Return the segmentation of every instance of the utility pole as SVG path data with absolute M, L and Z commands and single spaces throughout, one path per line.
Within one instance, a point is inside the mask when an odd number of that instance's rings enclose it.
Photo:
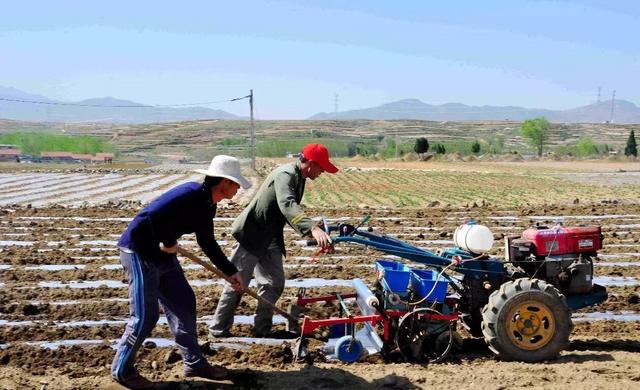
M 253 94 L 252 88 L 249 95 L 250 111 L 250 136 L 251 158 L 251 167 L 254 171 L 256 168 L 255 159 L 256 161 L 255 140 L 254 115 Z
M 614 113 L 614 108 L 615 96 L 616 92 L 614 89 L 613 91 L 611 103 L 611 105 L 610 118 L 609 123 L 613 123 Z
M 597 100 L 597 104 L 599 105 L 601 101 L 601 88 L 599 85 L 598 89 Z

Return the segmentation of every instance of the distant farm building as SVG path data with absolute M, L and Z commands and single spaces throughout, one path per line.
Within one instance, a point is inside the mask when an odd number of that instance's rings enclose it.
M 114 155 L 113 153 L 95 153 L 97 154 L 93 157 L 92 161 L 96 163 L 109 163 L 109 164 L 113 163 Z
M 20 162 L 21 150 L 15 145 L 0 144 L 0 161 L 7 162 Z
M 178 154 L 176 155 L 164 155 L 165 158 L 166 156 L 167 161 L 171 163 L 186 163 L 187 161 L 187 157 L 186 155 Z
M 86 154 L 76 154 L 69 152 L 56 152 L 46 151 L 41 153 L 40 161 L 44 163 L 113 163 L 114 153 L 96 153 L 96 155 Z
M 41 161 L 44 163 L 71 163 L 75 162 L 73 154 L 70 152 L 50 152 L 46 151 L 41 153 Z
M 72 157 L 73 155 L 74 162 L 83 163 L 91 163 L 94 156 L 90 154 L 73 154 Z

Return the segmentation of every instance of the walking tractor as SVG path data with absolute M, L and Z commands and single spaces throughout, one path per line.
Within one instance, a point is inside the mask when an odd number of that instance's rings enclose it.
M 385 357 L 397 350 L 407 361 L 425 363 L 443 361 L 452 350 L 462 349 L 462 339 L 457 331 L 463 326 L 473 337 L 483 337 L 490 350 L 502 359 L 532 362 L 554 359 L 567 346 L 572 328 L 571 311 L 603 302 L 607 297 L 606 288 L 593 283 L 593 260 L 603 241 L 600 227 L 537 226 L 527 229 L 519 237 L 505 237 L 505 260 L 486 255 L 493 245 L 493 235 L 487 227 L 473 223 L 462 224 L 453 235 L 456 247 L 434 253 L 414 246 L 395 238 L 375 233 L 372 229 L 346 224 L 330 226 L 325 223 L 325 228 L 335 244 L 354 243 L 372 247 L 393 257 L 375 261 L 376 285 L 371 291 L 361 279 L 352 280 L 352 293 L 314 297 L 308 296 L 303 288 L 299 290 L 296 303 L 290 307 L 290 314 L 299 315 L 306 305 L 316 302 L 335 302 L 340 308 L 340 317 L 316 319 L 305 316 L 300 326 L 301 334 L 295 352 L 299 358 L 309 355 L 308 338 L 318 328 L 329 327 L 330 339 L 322 349 L 329 356 L 351 363 L 368 354 L 380 353 Z M 419 264 L 415 267 L 406 266 L 400 258 Z

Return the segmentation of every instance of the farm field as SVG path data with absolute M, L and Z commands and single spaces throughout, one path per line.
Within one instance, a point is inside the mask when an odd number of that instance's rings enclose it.
M 475 169 L 467 171 L 453 170 L 415 170 L 380 168 L 345 168 L 341 174 L 334 177 L 322 176 L 316 181 L 309 184 L 310 191 L 305 195 L 310 205 L 325 207 L 333 205 L 349 207 L 372 204 L 390 207 L 427 207 L 435 204 L 439 205 L 462 206 L 477 204 L 488 204 L 518 206 L 530 204 L 549 204 L 585 200 L 592 201 L 595 195 L 599 200 L 635 201 L 640 193 L 640 182 L 637 175 L 628 174 L 623 176 L 630 182 L 616 184 L 614 180 L 620 176 L 615 173 L 605 173 L 595 174 L 572 172 L 537 171 L 533 172 L 501 171 L 479 165 L 474 164 Z
M 96 136 L 107 141 L 128 158 L 140 159 L 149 157 L 153 158 L 165 154 L 185 154 L 194 160 L 205 161 L 214 153 L 236 153 L 248 156 L 249 121 L 239 120 L 214 120 L 136 125 L 121 125 L 98 123 L 80 123 L 71 125 L 34 123 L 0 120 L 0 134 L 21 131 L 36 131 L 60 134 Z M 255 125 L 257 143 L 279 140 L 312 139 L 314 132 L 320 131 L 331 135 L 326 138 L 316 138 L 317 142 L 329 141 L 337 137 L 346 142 L 360 142 L 365 138 L 387 137 L 400 142 L 414 142 L 417 137 L 428 137 L 430 144 L 458 141 L 486 140 L 494 136 L 504 136 L 506 150 L 518 150 L 522 152 L 527 149 L 525 141 L 520 134 L 521 121 L 463 121 L 381 120 L 323 120 L 317 121 L 303 120 L 259 120 Z M 548 147 L 552 149 L 557 146 L 576 142 L 582 137 L 588 137 L 598 144 L 606 144 L 618 150 L 623 149 L 630 130 L 640 131 L 639 125 L 610 124 L 567 123 L 551 125 Z M 222 148 L 220 142 L 233 139 L 245 141 L 230 148 Z
M 595 282 L 607 286 L 609 298 L 605 303 L 573 313 L 574 328 L 569 348 L 555 361 L 533 364 L 497 361 L 480 340 L 465 336 L 465 350 L 445 363 L 423 366 L 395 361 L 386 364 L 376 355 L 351 365 L 334 362 L 316 362 L 311 368 L 301 364 L 283 364 L 282 339 L 249 339 L 207 340 L 207 327 L 221 291 L 221 282 L 199 266 L 180 259 L 198 299 L 199 335 L 210 361 L 225 364 L 234 370 L 235 382 L 182 381 L 180 362 L 174 362 L 174 346 L 166 321 L 162 318 L 149 343 L 139 354 L 138 367 L 145 376 L 165 383 L 158 388 L 307 388 L 465 388 L 506 389 L 520 386 L 538 388 L 637 388 L 640 381 L 640 185 L 637 163 L 415 163 L 337 160 L 342 172 L 308 183 L 304 202 L 311 207 L 307 213 L 356 224 L 365 214 L 372 216 L 369 226 L 378 231 L 430 250 L 453 246 L 452 233 L 458 225 L 470 217 L 490 227 L 496 238 L 519 232 L 534 223 L 552 224 L 561 219 L 567 225 L 602 225 L 605 242 L 595 263 Z M 128 315 L 127 290 L 115 242 L 138 209 L 137 202 L 145 203 L 173 185 L 196 177 L 187 171 L 134 170 L 130 171 L 40 172 L 0 172 L 0 388 L 45 388 L 49 389 L 122 388 L 110 381 L 108 366 L 114 353 L 112 346 L 122 333 Z M 315 249 L 297 246 L 294 231 L 285 230 L 289 254 L 285 264 L 287 283 L 280 306 L 285 308 L 299 287 L 307 287 L 309 294 L 350 291 L 350 279 L 361 278 L 370 285 L 376 280 L 372 263 L 385 255 L 354 245 L 339 246 L 334 254 L 312 259 Z M 235 202 L 221 206 L 215 222 L 217 238 L 227 254 L 234 240 L 229 235 L 231 223 L 251 194 L 248 190 Z M 236 313 L 235 336 L 248 336 L 255 303 L 246 297 Z M 308 314 L 314 317 L 325 317 L 336 309 L 314 305 Z M 184 236 L 181 245 L 200 254 L 193 236 Z M 502 257 L 502 241 L 497 241 L 491 254 Z M 276 327 L 284 330 L 284 320 L 276 316 Z M 268 167 L 283 161 L 266 162 Z
M 308 181 L 304 202 L 308 207 L 357 208 L 366 207 L 419 208 L 449 205 L 453 207 L 484 204 L 516 206 L 589 202 L 610 202 L 635 203 L 640 195 L 640 163 L 632 162 L 586 161 L 543 161 L 521 162 L 487 161 L 454 162 L 440 161 L 416 162 L 346 159 L 336 159 L 337 165 L 343 169 L 338 175 L 323 175 L 315 181 Z M 201 176 L 193 173 L 193 169 L 207 166 L 194 164 L 178 164 L 145 168 L 134 164 L 130 170 L 125 163 L 117 169 L 108 167 L 64 169 L 64 164 L 57 169 L 41 167 L 37 164 L 29 165 L 0 163 L 0 205 L 19 204 L 30 204 L 35 207 L 56 204 L 68 206 L 124 201 L 146 203 L 168 189 L 185 181 L 198 180 Z M 275 165 L 294 161 L 293 159 L 258 159 L 259 174 L 246 172 L 256 184 Z M 240 191 L 236 202 L 241 204 L 250 199 L 257 186 L 247 191 Z

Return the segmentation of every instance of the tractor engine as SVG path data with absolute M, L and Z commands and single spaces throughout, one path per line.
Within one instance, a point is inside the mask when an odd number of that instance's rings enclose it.
M 524 231 L 521 236 L 505 237 L 505 256 L 513 265 L 522 269 L 528 276 L 544 280 L 552 284 L 566 295 L 590 293 L 593 286 L 593 264 L 592 259 L 602 247 L 603 237 L 600 226 L 576 227 L 566 227 L 559 225 L 551 228 L 544 226 L 535 226 Z

